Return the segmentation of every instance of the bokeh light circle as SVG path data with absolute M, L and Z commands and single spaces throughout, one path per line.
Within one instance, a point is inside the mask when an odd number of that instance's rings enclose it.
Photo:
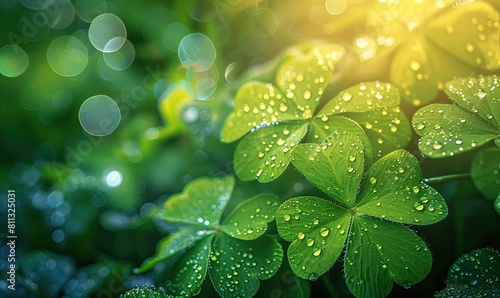
M 16 77 L 21 75 L 27 68 L 29 64 L 29 60 L 27 54 L 23 49 L 16 45 L 11 44 L 4 46 L 0 49 L 0 73 L 7 77 Z
M 201 33 L 194 33 L 186 36 L 180 41 L 178 52 L 179 58 L 182 64 L 186 67 L 194 71 L 199 72 L 204 71 L 210 68 L 213 64 L 215 60 L 216 56 L 216 52 L 215 47 L 212 41 L 205 35 Z
M 68 27 L 72 22 L 74 18 L 75 14 L 75 9 L 73 5 L 70 0 L 58 0 L 48 5 L 44 10 L 46 17 L 45 21 L 48 26 L 55 29 L 63 29 Z
M 125 70 L 131 65 L 135 58 L 135 50 L 133 44 L 128 40 L 126 40 L 122 47 L 117 51 L 109 53 L 104 53 L 103 56 L 105 63 L 111 68 L 115 70 Z
M 43 1 L 39 0 L 40 1 L 26 0 L 20 0 L 20 3 L 26 7 L 33 10 L 41 10 L 45 9 L 56 2 L 56 0 L 47 0 Z
M 89 28 L 89 38 L 93 46 L 98 50 L 105 53 L 114 52 L 120 49 L 126 41 L 127 34 L 125 25 L 119 17 L 113 14 L 109 13 L 105 13 L 96 17 L 92 22 Z
M 333 15 L 337 15 L 341 14 L 346 10 L 347 6 L 347 0 L 326 0 L 325 5 L 325 7 L 328 12 L 329 13 Z
M 87 48 L 77 37 L 67 35 L 69 36 L 63 36 L 56 39 L 51 43 L 47 51 L 47 59 L 50 66 L 53 71 L 61 76 L 70 77 L 80 74 L 85 68 L 88 62 L 88 55 Z
M 106 95 L 97 95 L 89 98 L 82 104 L 79 113 L 79 120 L 82 127 L 89 134 L 96 136 L 105 136 L 110 134 L 118 127 L 121 117 L 120 109 L 115 101 Z

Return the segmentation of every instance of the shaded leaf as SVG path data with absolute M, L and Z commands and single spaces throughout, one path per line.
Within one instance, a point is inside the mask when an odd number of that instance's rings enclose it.
M 415 224 L 422 225 L 435 223 L 445 218 L 448 212 L 447 205 L 439 193 L 431 187 L 426 184 L 422 183 L 422 174 L 417 159 L 405 150 L 398 150 L 388 154 L 373 164 L 373 165 L 366 174 L 357 204 L 357 211 L 367 215 L 383 218 L 387 220 L 408 224 Z
M 474 184 L 479 191 L 486 197 L 492 200 L 500 196 L 500 148 L 492 147 L 480 151 L 475 155 L 471 167 L 471 177 Z
M 244 201 L 238 205 L 224 221 L 220 227 L 223 232 L 233 237 L 244 240 L 252 240 L 257 238 L 264 234 L 267 229 L 269 222 L 273 221 L 281 200 L 278 196 L 271 194 L 261 194 Z
M 207 235 L 207 232 L 200 231 L 200 227 L 191 226 L 187 226 L 181 228 L 177 231 L 161 239 L 157 244 L 156 253 L 153 257 L 146 259 L 138 269 L 136 269 L 136 273 L 142 273 L 150 270 L 157 264 L 168 259 L 189 248 L 193 247 L 195 243 Z
M 160 290 L 153 289 L 149 288 L 143 288 L 137 287 L 135 288 L 130 290 L 125 293 L 125 294 L 119 297 L 124 298 L 172 298 L 175 296 L 165 294 Z
M 182 193 L 171 196 L 165 204 L 164 218 L 169 221 L 174 222 L 179 222 L 191 224 L 195 224 L 213 227 L 219 223 L 219 220 L 231 195 L 234 185 L 234 178 L 227 175 L 227 177 L 217 179 L 201 178 L 189 182 L 184 188 Z
M 198 293 L 203 281 L 204 281 L 208 268 L 210 254 L 212 242 L 214 235 L 211 235 L 199 241 L 190 249 L 184 253 L 176 263 L 174 270 L 175 271 L 173 279 L 167 282 L 166 287 L 169 293 L 171 293 L 177 296 L 187 297 L 191 297 Z
M 287 167 L 291 159 L 291 153 L 293 149 L 301 140 L 307 132 L 307 123 L 299 123 L 295 123 L 272 126 L 262 128 L 245 137 L 238 145 L 234 154 L 234 166 L 237 176 L 244 181 L 248 181 L 256 179 L 261 182 L 269 182 L 279 177 Z
M 245 241 L 234 238 L 224 234 L 222 234 L 214 239 L 211 255 L 211 260 L 210 277 L 215 288 L 221 297 L 252 297 L 258 291 L 259 285 L 259 279 L 268 279 L 274 275 L 278 270 L 281 264 L 283 256 L 283 252 L 279 243 L 275 240 L 264 236 L 254 240 Z
M 472 251 L 463 255 L 452 264 L 448 273 L 447 284 L 446 288 L 436 293 L 435 297 L 495 297 L 500 295 L 500 288 L 499 284 L 500 272 L 500 255 L 497 251 L 486 248 Z
M 347 236 L 351 217 L 348 210 L 333 203 L 333 202 L 314 197 L 296 197 L 287 201 L 279 208 L 276 216 L 276 220 L 279 234 L 286 241 L 292 242 L 288 249 L 288 259 L 293 272 L 298 276 L 305 279 L 315 280 L 331 268 L 339 256 L 342 251 L 345 240 Z
M 317 187 L 338 201 L 350 207 L 354 204 L 361 179 L 363 174 L 364 158 L 363 144 L 360 138 L 356 135 L 345 133 L 334 132 L 320 144 L 301 144 L 294 150 L 293 157 L 293 163 L 302 174 Z
M 350 291 L 357 297 L 385 297 L 392 289 L 393 281 L 407 288 L 411 285 L 419 282 L 427 275 L 431 268 L 432 262 L 431 254 L 424 242 L 413 232 L 401 225 L 374 218 L 355 216 L 349 234 L 344 261 L 345 278 Z
M 269 279 L 262 282 L 258 291 L 255 297 L 262 297 L 266 296 L 270 297 L 297 298 L 309 298 L 311 295 L 311 287 L 310 282 L 296 276 L 291 269 L 287 259 L 285 259 L 277 273 Z

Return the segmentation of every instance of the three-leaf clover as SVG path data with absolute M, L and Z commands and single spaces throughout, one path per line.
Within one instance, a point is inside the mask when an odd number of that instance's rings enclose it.
M 493 140 L 500 148 L 500 83 L 497 76 L 461 78 L 448 82 L 445 89 L 446 93 L 457 105 L 443 104 L 431 104 L 417 111 L 412 120 L 413 129 L 422 137 L 419 142 L 419 149 L 424 155 L 435 158 L 450 156 L 473 149 Z
M 259 287 L 259 279 L 267 279 L 273 276 L 281 265 L 283 254 L 280 244 L 275 240 L 263 235 L 267 228 L 267 224 L 273 220 L 280 201 L 277 196 L 270 194 L 262 194 L 241 202 L 222 222 L 221 217 L 233 191 L 234 177 L 222 178 L 199 178 L 186 185 L 182 193 L 174 195 L 165 203 L 164 218 L 171 222 L 182 223 L 186 225 L 160 241 L 157 246 L 157 253 L 153 258 L 146 260 L 137 273 L 151 269 L 157 263 L 183 253 L 176 262 L 173 279 L 166 286 L 168 292 L 178 296 L 193 296 L 198 292 L 208 271 L 208 273 L 215 289 L 223 297 L 230 297 L 234 296 L 251 297 L 256 293 Z
M 474 157 L 471 167 L 471 177 L 474 184 L 479 191 L 486 197 L 492 200 L 500 198 L 500 149 L 495 147 L 491 147 L 479 151 Z
M 447 284 L 446 288 L 436 293 L 435 297 L 495 297 L 500 295 L 500 255 L 498 251 L 487 249 L 479 249 L 463 255 L 453 263 L 448 273 Z
M 292 270 L 300 277 L 314 280 L 331 268 L 346 246 L 344 262 L 345 279 L 350 290 L 356 297 L 383 297 L 391 291 L 393 282 L 407 287 L 422 280 L 430 270 L 432 259 L 426 244 L 412 231 L 402 224 L 426 225 L 441 221 L 447 214 L 447 206 L 440 194 L 422 182 L 422 175 L 416 158 L 404 150 L 395 150 L 374 163 L 365 174 L 364 169 L 364 153 L 363 144 L 359 136 L 344 132 L 334 132 L 320 144 L 300 144 L 293 152 L 293 163 L 302 174 L 319 189 L 330 196 L 331 200 L 308 196 L 292 198 L 281 205 L 276 215 L 278 232 L 287 241 L 292 242 L 288 249 L 288 257 Z
M 225 142 L 232 142 L 246 135 L 236 148 L 234 155 L 234 165 L 237 176 L 244 181 L 256 179 L 261 182 L 269 182 L 279 177 L 290 163 L 293 150 L 309 132 L 306 142 L 320 142 L 335 129 L 339 128 L 360 135 L 368 151 L 367 155 L 372 158 L 370 139 L 373 144 L 373 151 L 380 156 L 392 150 L 406 145 L 410 136 L 408 121 L 405 115 L 399 109 L 399 94 L 397 89 L 386 83 L 378 82 L 361 83 L 341 92 L 327 103 L 320 111 L 316 112 L 321 97 L 332 76 L 334 65 L 344 56 L 344 48 L 334 44 L 326 44 L 287 57 L 277 69 L 276 84 L 257 82 L 249 82 L 242 86 L 235 97 L 235 111 L 227 117 L 221 133 L 221 139 Z

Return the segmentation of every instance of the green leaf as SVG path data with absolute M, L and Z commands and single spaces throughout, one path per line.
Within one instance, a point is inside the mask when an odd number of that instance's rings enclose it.
M 220 234 L 214 239 L 211 257 L 210 277 L 215 288 L 221 297 L 252 297 L 258 291 L 259 285 L 259 279 L 268 279 L 274 275 L 278 270 L 281 264 L 283 256 L 283 252 L 281 246 L 276 240 L 265 237 L 261 237 L 255 240 L 245 241 L 234 238 L 224 234 Z
M 315 280 L 319 276 L 323 274 L 331 268 L 339 256 L 342 251 L 344 243 L 348 233 L 349 224 L 351 217 L 348 210 L 329 201 L 314 197 L 297 197 L 287 201 L 277 210 L 276 219 L 279 234 L 286 241 L 292 242 L 288 249 L 288 259 L 293 272 L 298 276 L 305 279 Z
M 364 112 L 371 111 L 377 108 L 397 106 L 400 102 L 399 91 L 389 83 L 374 81 L 375 82 L 360 83 L 349 88 L 341 92 L 327 103 L 318 113 L 318 117 L 322 117 L 324 115 L 331 115 L 349 112 Z
M 344 264 L 345 278 L 350 291 L 357 297 L 385 297 L 392 290 L 392 281 L 407 288 L 423 279 L 429 273 L 432 263 L 431 254 L 425 244 L 415 233 L 401 225 L 374 218 L 355 216 L 352 225 L 347 244 Z
M 497 76 L 490 76 L 486 77 L 480 76 L 481 77 L 462 78 L 451 81 L 446 84 L 445 92 L 449 97 L 463 108 L 491 124 L 497 128 L 497 132 L 500 131 L 500 83 Z
M 484 144 L 500 136 L 500 91 L 497 76 L 481 77 L 475 78 L 461 78 L 447 83 L 445 91 L 450 98 L 459 105 L 433 104 L 421 109 L 413 116 L 412 125 L 416 132 L 422 137 L 419 142 L 419 148 L 423 154 L 432 157 L 445 157 L 467 151 Z
M 187 226 L 181 228 L 177 231 L 163 238 L 158 242 L 155 256 L 144 261 L 142 265 L 134 271 L 137 273 L 143 273 L 152 269 L 155 265 L 172 257 L 183 251 L 192 247 L 198 241 L 207 235 L 207 233 L 203 231 L 200 231 L 200 228 L 195 226 Z
M 292 242 L 288 250 L 288 257 L 292 270 L 301 278 L 314 279 L 326 272 L 334 263 L 342 251 L 343 245 L 347 241 L 346 255 L 344 267 L 345 275 L 349 288 L 358 297 L 383 297 L 391 291 L 393 281 L 407 287 L 422 280 L 431 268 L 431 256 L 425 243 L 402 223 L 431 224 L 443 219 L 447 213 L 446 203 L 436 191 L 422 182 L 422 176 L 417 160 L 409 153 L 403 150 L 394 151 L 373 164 L 366 174 L 363 174 L 364 167 L 361 140 L 355 135 L 344 132 L 334 133 L 321 144 L 300 144 L 294 151 L 294 163 L 312 183 L 332 197 L 333 202 L 313 197 L 299 197 L 288 200 L 279 208 L 276 217 L 278 231 L 284 240 Z M 350 157 L 349 147 L 359 156 Z M 360 192 L 357 193 L 361 179 L 364 179 Z M 361 163 L 351 163 L 359 158 Z
M 330 81 L 335 66 L 344 55 L 344 48 L 336 44 L 324 44 L 315 46 L 305 47 L 289 56 L 279 67 L 276 78 L 277 83 L 287 98 L 293 98 L 293 114 L 295 118 L 309 118 L 317 107 L 320 97 L 323 93 L 325 87 Z
M 287 167 L 291 159 L 291 153 L 294 147 L 299 143 L 306 133 L 308 125 L 307 123 L 290 123 L 292 124 L 274 125 L 260 129 L 244 138 L 238 145 L 234 154 L 234 165 L 237 176 L 244 181 L 248 181 L 256 179 L 261 182 L 269 182 L 279 177 Z
M 161 291 L 155 289 L 147 288 L 141 288 L 137 287 L 133 289 L 128 291 L 122 296 L 120 297 L 125 298 L 172 298 L 175 296 L 165 294 Z
M 396 149 L 403 148 L 409 143 L 411 135 L 411 130 L 408 119 L 399 107 L 391 107 L 387 108 L 379 108 L 369 112 L 361 113 L 350 113 L 345 115 L 360 124 L 364 128 L 365 132 L 371 143 L 371 146 L 377 158 L 379 158 Z
M 423 225 L 435 223 L 445 218 L 448 212 L 447 205 L 439 193 L 431 187 L 426 184 L 422 183 L 422 174 L 417 159 L 405 150 L 397 150 L 385 156 L 373 164 L 367 173 L 361 190 L 359 196 L 360 198 L 356 205 L 357 212 L 401 223 Z
M 363 174 L 364 158 L 363 144 L 360 138 L 356 135 L 344 132 L 340 133 L 336 131 L 329 136 L 320 144 L 301 144 L 293 151 L 293 163 L 302 174 L 317 187 L 340 202 L 350 207 L 354 204 L 361 179 Z
M 169 221 L 174 222 L 180 222 L 190 224 L 201 225 L 209 227 L 215 227 L 218 223 L 233 190 L 234 184 L 234 178 L 227 175 L 227 177 L 215 179 L 207 178 L 200 178 L 192 181 L 185 186 L 182 193 L 171 196 L 165 204 L 164 218 Z
M 486 197 L 492 200 L 500 196 L 500 148 L 492 147 L 479 151 L 474 157 L 471 167 L 471 177 L 474 184 L 479 191 Z
M 413 129 L 422 137 L 419 141 L 419 149 L 425 156 L 436 158 L 452 156 L 467 151 L 471 150 L 492 140 L 498 135 L 499 130 L 486 121 L 458 106 L 443 104 L 431 104 L 417 111 L 412 120 Z
M 177 296 L 187 297 L 191 297 L 197 294 L 205 278 L 208 268 L 212 240 L 215 235 L 210 235 L 202 240 L 198 241 L 195 246 L 185 252 L 182 256 L 176 263 L 174 270 L 175 271 L 173 279 L 167 282 L 166 287 L 169 292 Z
M 271 194 L 261 194 L 247 200 L 239 204 L 223 222 L 221 226 L 222 231 L 233 237 L 244 240 L 252 240 L 257 238 L 264 234 L 267 229 L 269 222 L 273 221 L 281 200 L 278 196 Z
M 500 53 L 498 50 L 498 28 L 494 25 L 498 20 L 498 10 L 487 3 L 483 2 L 475 2 L 459 9 L 448 9 L 438 18 L 431 20 L 425 34 L 435 43 L 448 53 L 456 57 L 472 66 L 490 70 L 494 70 L 500 68 Z M 466 36 L 468 38 L 455 38 Z
M 499 276 L 500 278 L 500 256 L 499 252 L 492 249 L 484 248 L 464 254 L 453 263 L 448 273 L 447 284 L 446 288 L 436 293 L 435 297 L 495 297 L 500 295 Z
M 221 141 L 226 142 L 231 142 L 240 138 L 252 129 L 256 129 L 287 120 L 302 119 L 310 118 L 325 87 L 331 78 L 334 66 L 344 56 L 344 50 L 341 46 L 334 44 L 326 44 L 305 49 L 300 55 L 288 56 L 278 69 L 276 76 L 276 85 L 257 82 L 250 82 L 241 87 L 235 98 L 235 111 L 228 116 L 221 131 Z

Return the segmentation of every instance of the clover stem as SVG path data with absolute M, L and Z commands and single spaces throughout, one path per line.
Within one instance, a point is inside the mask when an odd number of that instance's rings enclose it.
M 324 274 L 320 277 L 323 284 L 329 294 L 330 297 L 333 298 L 340 297 L 334 287 L 330 279 L 327 274 Z
M 463 173 L 461 174 L 453 174 L 441 176 L 434 177 L 428 178 L 424 178 L 422 181 L 425 183 L 435 183 L 453 180 L 469 179 L 470 177 L 470 173 Z

